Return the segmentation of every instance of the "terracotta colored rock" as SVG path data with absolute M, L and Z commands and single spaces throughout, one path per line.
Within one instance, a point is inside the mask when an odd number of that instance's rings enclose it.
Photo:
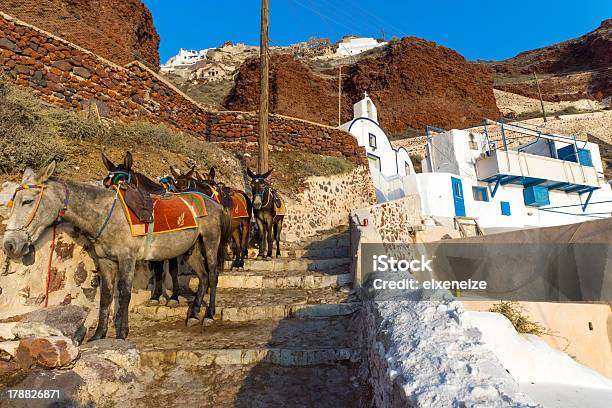
M 15 352 L 15 360 L 20 367 L 26 369 L 36 365 L 48 368 L 58 368 L 65 367 L 72 363 L 79 355 L 79 351 L 78 347 L 74 346 L 70 339 L 62 336 L 57 336 L 53 337 L 32 337 L 21 340 Z

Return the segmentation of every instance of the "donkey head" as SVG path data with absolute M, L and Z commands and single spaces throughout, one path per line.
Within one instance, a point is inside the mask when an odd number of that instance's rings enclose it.
M 16 259 L 27 255 L 30 249 L 46 228 L 50 226 L 58 219 L 65 204 L 63 200 L 55 190 L 50 188 L 46 183 L 55 171 L 56 162 L 54 161 L 36 174 L 31 168 L 26 169 L 23 175 L 21 185 L 16 191 L 11 204 L 12 208 L 3 241 L 3 247 L 6 254 L 11 258 Z
M 263 174 L 254 174 L 251 170 L 247 168 L 247 174 L 251 179 L 250 185 L 253 196 L 253 205 L 256 210 L 258 210 L 262 208 L 264 201 L 267 201 L 267 197 L 270 193 L 270 187 L 266 179 L 272 173 L 273 169 L 270 170 Z
M 193 184 L 194 178 L 195 166 L 193 166 L 188 172 L 184 173 L 176 166 L 170 166 L 170 169 L 172 177 L 172 181 L 176 189 L 180 191 L 184 190 L 188 190 Z
M 123 162 L 116 165 L 106 157 L 104 153 L 102 153 L 102 159 L 105 166 L 109 172 L 103 181 L 104 187 L 110 187 L 113 185 L 118 185 L 123 182 L 127 183 L 131 183 L 133 176 L 132 168 L 133 160 L 131 153 L 127 152 L 124 158 Z

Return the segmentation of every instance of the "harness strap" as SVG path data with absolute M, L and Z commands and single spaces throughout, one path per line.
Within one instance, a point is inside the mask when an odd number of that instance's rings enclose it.
M 119 192 L 119 187 L 114 186 L 112 187 L 116 189 L 116 194 L 110 209 L 105 220 L 95 236 L 91 236 L 87 235 L 86 237 L 92 241 L 96 241 L 101 235 L 105 229 L 113 213 L 117 200 Z

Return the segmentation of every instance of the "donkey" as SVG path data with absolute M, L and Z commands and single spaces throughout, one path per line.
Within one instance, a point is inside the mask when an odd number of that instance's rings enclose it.
M 133 158 L 130 152 L 127 152 L 122 163 L 116 165 L 102 153 L 102 160 L 109 173 L 104 180 L 103 183 L 106 187 L 117 186 L 124 183 L 142 191 L 146 194 L 161 195 L 165 194 L 167 190 L 162 184 L 159 184 L 140 173 L 132 171 Z M 149 305 L 155 305 L 159 303 L 163 290 L 162 286 L 164 261 L 151 261 L 149 263 L 154 273 L 154 287 L 149 301 Z M 169 271 L 172 281 L 172 293 L 170 298 L 167 303 L 167 307 L 176 307 L 179 303 L 179 289 L 178 272 L 179 258 L 172 258 L 168 260 Z
M 274 190 L 269 185 L 265 179 L 272 173 L 273 169 L 263 174 L 256 174 L 247 168 L 247 174 L 251 179 L 251 189 L 253 196 L 253 200 L 254 214 L 258 229 L 260 241 L 259 245 L 258 258 L 265 258 L 267 259 L 272 257 L 273 243 L 276 239 L 276 257 L 280 257 L 280 235 L 282 228 L 285 211 L 285 206 L 282 197 Z
M 205 195 L 222 204 L 227 211 L 233 214 L 236 203 L 233 198 L 242 198 L 246 204 L 247 216 L 236 216 L 231 218 L 231 232 L 233 241 L 236 249 L 231 268 L 244 268 L 244 259 L 248 253 L 249 230 L 252 213 L 252 204 L 250 199 L 247 194 L 243 191 L 223 186 L 215 181 L 215 168 L 212 166 L 207 179 L 198 174 L 198 178 L 193 178 L 196 173 L 195 166 L 190 169 L 187 173 L 183 174 L 178 168 L 171 166 L 170 168 L 173 178 L 173 188 L 179 191 L 194 191 Z
M 30 248 L 39 238 L 45 229 L 60 221 L 65 221 L 78 227 L 90 240 L 97 256 L 100 273 L 100 300 L 99 317 L 96 329 L 89 341 L 105 338 L 107 333 L 109 308 L 113 300 L 115 275 L 119 298 L 115 319 L 116 337 L 124 340 L 128 335 L 128 313 L 133 278 L 136 261 L 161 261 L 179 256 L 187 252 L 196 244 L 200 246 L 205 257 L 205 265 L 208 275 L 199 275 L 200 280 L 197 294 L 187 313 L 187 324 L 198 322 L 198 315 L 205 290 L 210 285 L 210 301 L 206 309 L 205 318 L 212 319 L 215 312 L 215 297 L 219 266 L 224 263 L 226 240 L 229 236 L 229 222 L 221 206 L 211 200 L 205 200 L 207 217 L 196 218 L 197 228 L 185 229 L 156 235 L 133 237 L 123 210 L 113 211 L 117 193 L 111 190 L 83 183 L 52 178 L 56 162 L 52 163 L 36 175 L 30 168 L 24 172 L 21 187 L 17 189 L 2 246 L 10 259 L 18 259 L 28 254 Z

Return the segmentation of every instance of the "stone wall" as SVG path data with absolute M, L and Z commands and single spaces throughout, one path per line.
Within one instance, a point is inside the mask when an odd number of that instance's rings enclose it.
M 176 129 L 212 142 L 224 142 L 231 147 L 240 147 L 249 142 L 257 142 L 257 116 L 251 112 L 210 112 L 205 110 L 196 102 L 144 65 L 136 61 L 123 66 L 119 66 L 67 41 L 4 14 L 0 12 L 0 70 L 5 72 L 19 86 L 33 90 L 35 94 L 59 107 L 78 110 L 87 109 L 94 103 L 102 116 L 121 121 L 145 120 L 155 123 L 164 123 Z M 365 163 L 365 153 L 353 136 L 342 130 L 302 120 L 271 114 L 270 123 L 270 145 L 280 149 L 297 149 L 326 155 L 343 156 L 356 163 Z
M 385 301 L 367 301 L 361 310 L 361 333 L 365 356 L 362 370 L 368 379 L 372 390 L 373 404 L 378 407 L 439 407 L 462 406 L 513 407 L 532 407 L 537 406 L 528 397 L 520 392 L 519 386 L 491 352 L 481 341 L 481 333 L 463 322 L 464 306 L 451 298 L 433 301 L 412 299 L 397 299 Z
M 357 166 L 351 172 L 332 176 L 311 177 L 305 180 L 303 190 L 295 197 L 287 197 L 287 215 L 284 220 L 283 239 L 289 241 L 296 241 L 339 226 L 348 225 L 350 212 L 358 208 L 371 205 L 376 201 L 374 190 L 368 166 Z
M 423 157 L 424 155 L 424 149 L 427 143 L 427 138 L 424 136 L 420 136 L 418 137 L 410 138 L 391 141 L 392 146 L 396 149 L 402 147 L 407 150 L 410 155 L 414 154 Z

